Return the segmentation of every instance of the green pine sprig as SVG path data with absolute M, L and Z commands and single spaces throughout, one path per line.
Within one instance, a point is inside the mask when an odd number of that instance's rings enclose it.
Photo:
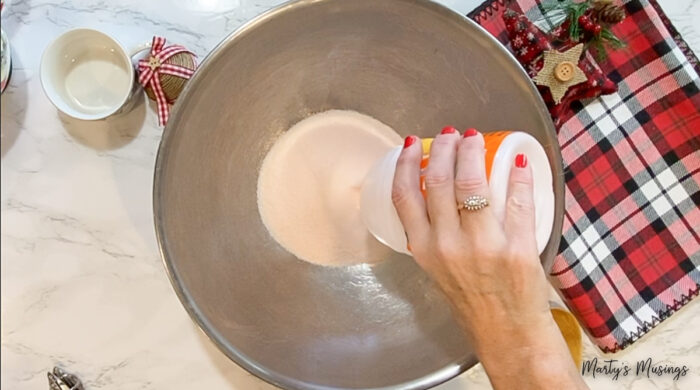
M 600 62 L 607 60 L 608 57 L 606 48 L 609 47 L 614 50 L 620 49 L 626 47 L 626 44 L 621 40 L 612 32 L 610 28 L 604 27 L 599 35 L 594 37 L 589 44 L 593 45 L 595 49 L 596 53 L 595 52 L 596 59 Z
M 579 2 L 572 0 L 554 0 L 541 5 L 545 18 L 549 14 L 561 14 L 562 12 L 567 15 L 559 25 L 568 20 L 568 34 L 571 40 L 575 42 L 581 41 L 585 36 L 585 32 L 579 22 L 579 18 L 592 8 L 593 4 L 593 0 L 587 0 Z M 603 61 L 607 58 L 606 47 L 609 47 L 614 50 L 622 48 L 626 46 L 624 42 L 612 32 L 609 25 L 601 24 L 602 29 L 600 33 L 592 37 L 589 42 L 584 42 L 586 49 L 591 45 L 596 49 L 596 58 Z

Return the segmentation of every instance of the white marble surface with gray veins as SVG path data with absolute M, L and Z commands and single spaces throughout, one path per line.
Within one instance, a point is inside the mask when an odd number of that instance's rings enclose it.
M 42 92 L 38 70 L 42 51 L 55 36 L 75 26 L 93 27 L 111 34 L 128 47 L 139 45 L 157 34 L 188 47 L 202 58 L 228 33 L 281 0 L 9 0 L 2 14 L 2 25 L 12 45 L 14 70 L 9 87 L 2 96 L 1 181 L 1 311 L 1 385 L 3 389 L 32 390 L 47 388 L 46 373 L 57 362 L 80 375 L 90 390 L 103 389 L 221 389 L 252 390 L 273 388 L 230 362 L 196 328 L 172 291 L 159 256 L 152 220 L 151 192 L 154 161 L 161 133 L 152 105 L 142 104 L 123 118 L 92 123 L 79 122 L 58 114 Z M 656 361 L 690 367 L 688 375 L 675 383 L 669 378 L 626 377 L 614 382 L 608 377 L 585 378 L 594 389 L 699 389 L 700 381 L 700 304 L 694 301 L 633 346 L 611 358 L 631 363 L 651 357 Z M 700 0 L 658 0 L 693 49 L 700 53 Z M 481 366 L 477 366 L 438 389 L 442 390 L 491 388 Z M 464 14 L 480 3 L 473 0 L 441 0 Z M 590 342 L 586 341 L 586 358 L 604 358 Z

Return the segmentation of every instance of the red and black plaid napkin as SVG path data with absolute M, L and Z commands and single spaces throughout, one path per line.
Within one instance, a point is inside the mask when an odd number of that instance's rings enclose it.
M 609 52 L 608 60 L 598 65 L 618 86 L 618 93 L 576 103 L 559 118 L 558 135 L 564 161 L 566 187 L 563 235 L 559 254 L 551 272 L 552 280 L 588 332 L 603 351 L 614 352 L 626 347 L 699 294 L 700 287 L 700 70 L 697 59 L 682 40 L 654 0 L 624 0 L 627 18 L 612 30 L 627 43 L 627 48 Z M 503 11 L 508 7 L 522 11 L 531 20 L 541 20 L 543 11 L 539 0 L 490 0 L 468 15 L 507 46 L 508 38 L 502 18 Z

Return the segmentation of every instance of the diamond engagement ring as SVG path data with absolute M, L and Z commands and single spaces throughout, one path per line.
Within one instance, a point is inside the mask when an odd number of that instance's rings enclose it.
M 463 202 L 458 205 L 458 210 L 477 211 L 482 209 L 489 205 L 488 201 L 485 197 L 478 195 L 473 195 L 466 198 Z

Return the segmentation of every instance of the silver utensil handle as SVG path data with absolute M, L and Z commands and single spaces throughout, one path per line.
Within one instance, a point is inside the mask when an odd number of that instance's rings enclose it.
M 76 375 L 66 372 L 58 367 L 54 367 L 52 372 L 47 373 L 49 385 L 50 390 L 85 390 L 81 381 Z

